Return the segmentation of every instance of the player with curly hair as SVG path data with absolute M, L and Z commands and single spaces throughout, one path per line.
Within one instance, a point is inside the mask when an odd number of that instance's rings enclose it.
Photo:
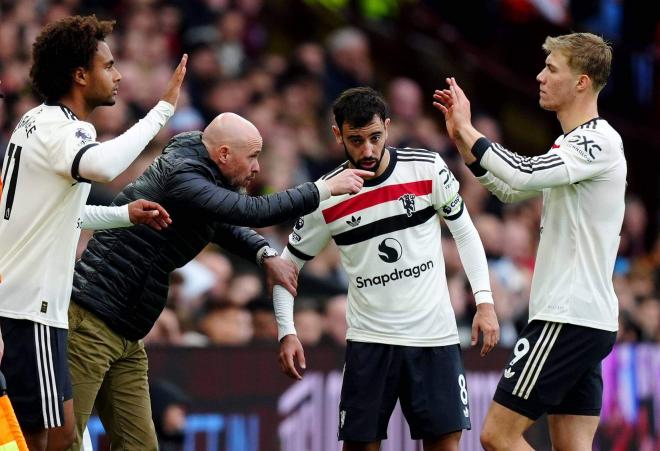
M 74 16 L 51 23 L 42 30 L 33 46 L 33 63 L 30 73 L 34 89 L 45 101 L 22 116 L 10 138 L 1 172 L 3 187 L 0 203 L 0 323 L 0 368 L 5 375 L 17 416 L 31 450 L 66 449 L 74 438 L 72 389 L 67 362 L 67 344 L 68 312 L 76 246 L 81 228 L 103 229 L 145 223 L 157 229 L 168 225 L 169 217 L 159 204 L 142 200 L 118 207 L 85 206 L 92 181 L 109 182 L 126 169 L 173 114 L 184 76 L 187 57 L 183 57 L 173 75 L 161 100 L 145 117 L 119 137 L 103 143 L 97 142 L 95 128 L 85 120 L 97 106 L 114 105 L 121 78 L 105 38 L 112 32 L 114 21 L 100 21 L 94 16 Z M 58 427 L 58 434 L 47 434 Z

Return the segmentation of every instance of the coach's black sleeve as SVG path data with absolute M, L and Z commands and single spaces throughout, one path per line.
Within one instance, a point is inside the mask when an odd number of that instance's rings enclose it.
M 245 227 L 241 227 L 223 223 L 219 223 L 212 241 L 224 249 L 233 254 L 255 263 L 257 252 L 263 247 L 269 245 L 265 238 L 250 228 Z
M 165 189 L 169 200 L 180 207 L 204 211 L 211 215 L 217 220 L 228 224 L 251 227 L 264 227 L 287 221 L 309 213 L 317 208 L 320 201 L 318 189 L 314 183 L 308 182 L 282 192 L 261 196 L 251 196 L 240 194 L 228 189 L 215 185 L 207 167 L 188 164 L 175 170 L 168 178 Z

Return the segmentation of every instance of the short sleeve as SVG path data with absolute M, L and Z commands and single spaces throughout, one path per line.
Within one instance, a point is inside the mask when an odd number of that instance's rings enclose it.
M 81 121 L 73 121 L 56 131 L 58 135 L 56 144 L 51 147 L 51 163 L 55 171 L 60 175 L 80 181 L 88 181 L 81 177 L 78 170 L 80 161 L 85 152 L 90 148 L 99 144 L 96 140 L 96 132 L 93 126 L 89 123 Z
M 313 259 L 327 245 L 331 238 L 330 231 L 321 213 L 321 209 L 317 208 L 313 213 L 298 218 L 295 222 L 292 232 L 289 237 L 289 241 L 287 247 L 294 256 L 306 261 Z
M 443 207 L 449 206 L 454 204 L 453 209 L 458 201 L 456 200 L 461 198 L 458 194 L 460 185 L 458 181 L 441 157 L 437 156 L 434 166 L 433 185 L 433 204 L 435 209 L 439 212 L 443 211 Z
M 560 145 L 555 145 L 551 151 L 559 155 L 566 166 L 570 179 L 570 183 L 574 183 L 593 178 L 597 176 L 612 166 L 616 160 L 616 150 L 612 142 L 608 140 L 606 136 L 597 130 L 581 129 L 577 129 L 564 139 Z

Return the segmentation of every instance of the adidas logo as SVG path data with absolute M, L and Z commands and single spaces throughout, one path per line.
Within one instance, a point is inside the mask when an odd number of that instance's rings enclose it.
M 345 222 L 352 227 L 355 227 L 359 225 L 361 220 L 361 218 L 359 215 L 356 219 L 354 216 L 351 216 L 351 219 Z
M 504 377 L 508 379 L 514 376 L 515 374 L 515 372 L 511 371 L 511 368 L 507 368 L 504 372 Z

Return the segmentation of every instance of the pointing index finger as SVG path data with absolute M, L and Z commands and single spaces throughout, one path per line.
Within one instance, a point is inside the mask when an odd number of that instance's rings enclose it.
M 359 176 L 362 177 L 372 177 L 374 174 L 374 172 L 360 169 L 354 169 L 354 173 Z

